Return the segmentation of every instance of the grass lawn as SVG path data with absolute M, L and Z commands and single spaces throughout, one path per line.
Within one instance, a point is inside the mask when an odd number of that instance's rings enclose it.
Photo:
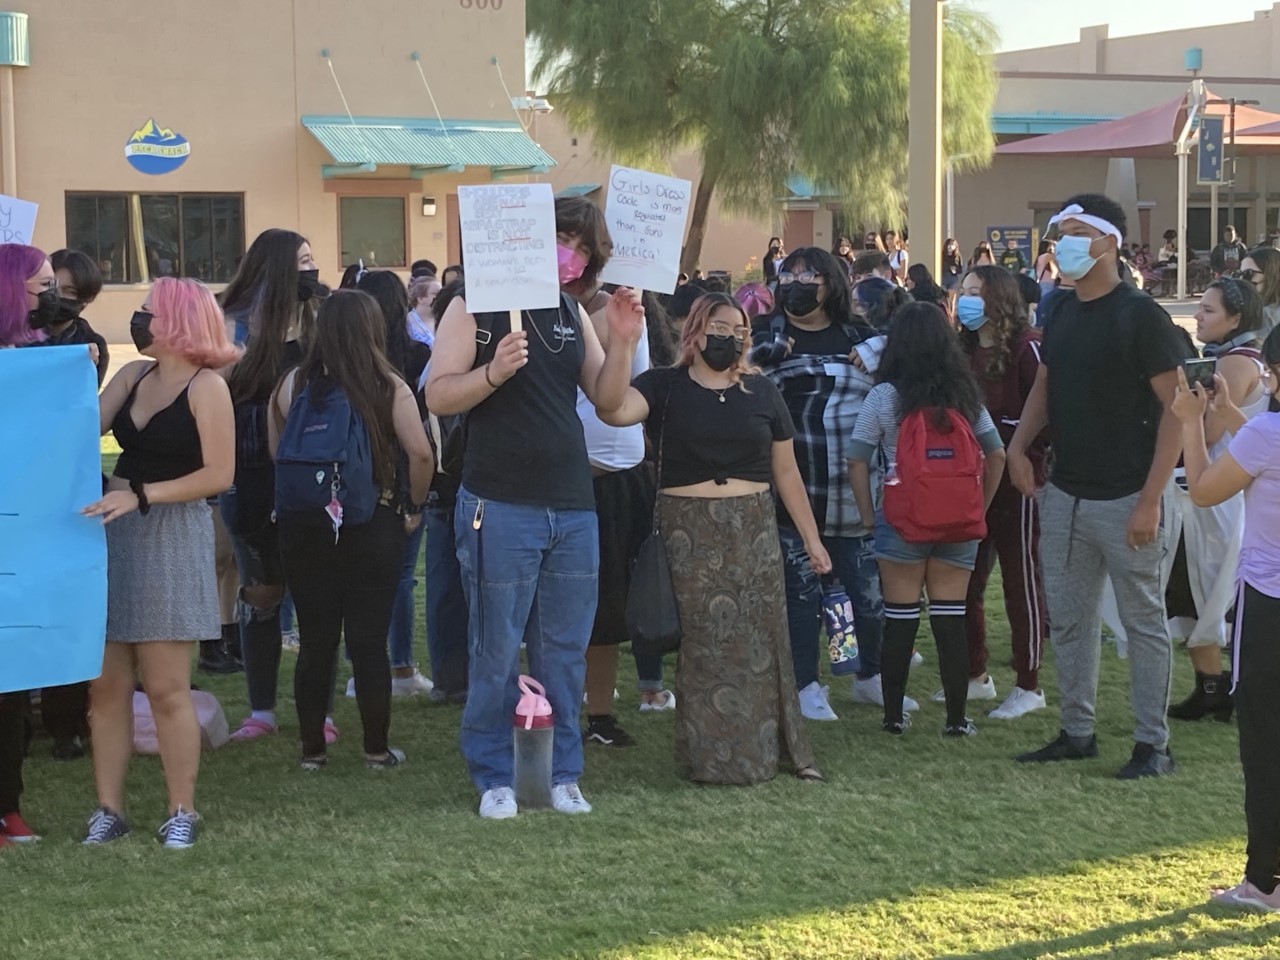
M 1052 670 L 1045 671 L 1052 709 L 1008 725 L 977 718 L 982 735 L 967 742 L 942 741 L 942 706 L 926 702 L 916 726 L 901 740 L 880 733 L 878 710 L 849 705 L 845 682 L 832 684 L 839 723 L 810 725 L 826 785 L 806 785 L 787 777 L 753 789 L 703 788 L 678 781 L 671 767 L 671 715 L 638 715 L 633 670 L 625 657 L 619 713 L 641 744 L 627 751 L 589 750 L 584 789 L 597 812 L 574 820 L 543 812 L 500 823 L 481 822 L 457 747 L 459 708 L 396 700 L 392 734 L 411 759 L 405 769 L 378 776 L 362 766 L 355 703 L 340 697 L 337 720 L 344 734 L 326 771 L 299 773 L 288 654 L 281 677 L 283 735 L 207 755 L 199 786 L 205 830 L 196 850 L 164 852 L 148 834 L 162 820 L 164 795 L 158 759 L 136 759 L 128 802 L 136 833 L 118 845 L 90 851 L 76 844 L 94 801 L 88 761 L 56 765 L 39 739 L 27 767 L 26 810 L 45 842 L 0 856 L 0 957 L 26 960 L 424 957 L 429 958 L 719 958 L 1028 960 L 1032 958 L 1280 958 L 1280 919 L 1205 907 L 1207 888 L 1238 881 L 1243 861 L 1242 789 L 1233 724 L 1180 725 L 1174 732 L 1179 773 L 1161 782 L 1120 783 L 1111 778 L 1131 750 L 1126 668 L 1108 648 L 1099 699 L 1101 759 L 1032 770 L 1010 763 L 1011 754 L 1046 741 L 1058 730 Z M 992 622 L 996 682 L 1002 695 L 1012 683 L 1005 625 L 996 605 Z M 244 714 L 243 680 L 198 678 L 219 695 L 233 724 Z M 936 659 L 926 639 L 910 691 L 923 702 L 937 686 Z M 1174 690 L 1185 692 L 1191 673 L 1180 653 Z

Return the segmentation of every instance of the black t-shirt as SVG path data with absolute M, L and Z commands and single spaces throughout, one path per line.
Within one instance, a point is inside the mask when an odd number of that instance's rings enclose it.
M 659 479 L 659 488 L 688 486 L 712 480 L 722 484 L 731 479 L 765 483 L 772 483 L 772 443 L 794 437 L 793 421 L 777 388 L 765 376 L 749 374 L 741 378 L 746 390 L 734 385 L 723 391 L 705 388 L 693 381 L 687 367 L 671 367 L 646 370 L 632 384 L 645 398 L 651 410 L 645 426 L 656 451 L 661 443 L 662 475 Z M 667 416 L 668 395 L 671 410 Z
M 105 339 L 94 331 L 83 317 L 77 317 L 69 326 L 60 333 L 50 335 L 43 343 L 52 346 L 96 344 L 98 348 L 97 375 L 99 388 L 103 385 L 109 366 L 109 353 Z
M 1063 297 L 1045 327 L 1041 358 L 1048 369 L 1048 409 L 1050 442 L 1053 453 L 1052 482 L 1069 495 L 1089 500 L 1116 500 L 1136 493 L 1144 486 L 1153 461 L 1162 408 L 1149 380 L 1174 369 L 1187 357 L 1185 343 L 1166 311 L 1148 295 L 1122 283 L 1105 296 L 1084 303 L 1075 296 Z
M 527 364 L 468 414 L 462 485 L 477 497 L 515 504 L 560 509 L 595 510 L 593 484 L 581 421 L 576 412 L 577 390 L 585 355 L 582 326 L 575 302 L 562 300 L 561 308 L 523 311 L 529 355 Z M 510 332 L 509 314 L 486 314 L 494 345 Z
M 829 356 L 848 356 L 855 345 L 854 341 L 840 324 L 833 323 L 820 330 L 806 330 L 787 322 L 785 334 L 794 341 L 791 352 L 792 356 L 808 355 Z

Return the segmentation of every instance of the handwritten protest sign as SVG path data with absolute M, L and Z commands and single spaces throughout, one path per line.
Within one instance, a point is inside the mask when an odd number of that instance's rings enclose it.
M 32 244 L 38 208 L 36 203 L 0 194 L 0 244 Z
M 674 292 L 679 272 L 679 262 L 692 193 L 691 182 L 654 173 L 614 165 L 611 170 L 606 203 L 606 218 L 613 245 L 613 253 L 601 276 L 602 281 L 662 293 Z
M 466 302 L 470 312 L 513 311 L 558 307 L 560 300 L 553 191 L 549 184 L 491 184 L 458 187 L 461 231 L 466 273 Z
M 0 693 L 80 682 L 97 677 L 102 667 L 107 605 L 107 558 L 103 521 L 82 516 L 81 509 L 102 497 L 96 373 L 85 346 L 0 350 L 0 396 L 22 398 L 0 417 L 0 449 L 11 453 L 0 459 Z

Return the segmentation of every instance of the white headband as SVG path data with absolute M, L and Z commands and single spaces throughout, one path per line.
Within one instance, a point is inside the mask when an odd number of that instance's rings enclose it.
M 1049 220 L 1049 226 L 1053 226 L 1064 220 L 1072 219 L 1093 227 L 1115 238 L 1118 244 L 1123 242 L 1123 237 L 1120 231 L 1116 226 L 1106 219 L 1085 213 L 1079 204 L 1070 204 Z

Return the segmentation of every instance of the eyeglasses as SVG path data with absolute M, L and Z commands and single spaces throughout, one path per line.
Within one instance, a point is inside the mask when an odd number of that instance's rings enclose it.
M 795 282 L 805 285 L 815 285 L 821 282 L 822 276 L 817 272 L 811 270 L 807 270 L 800 273 L 780 272 L 777 277 L 779 284 L 783 286 L 789 285 Z
M 1263 276 L 1262 270 L 1247 269 L 1239 271 L 1238 276 L 1241 280 L 1248 282 L 1254 282 L 1254 280 Z
M 716 321 L 707 325 L 706 334 L 716 336 L 730 336 L 740 344 L 745 343 L 750 331 L 746 326 L 735 325 L 722 321 Z
M 50 290 L 54 290 L 58 288 L 58 283 L 56 278 L 49 278 L 43 281 L 39 281 L 39 285 L 36 291 L 37 293 Z M 27 281 L 28 285 L 35 281 Z

